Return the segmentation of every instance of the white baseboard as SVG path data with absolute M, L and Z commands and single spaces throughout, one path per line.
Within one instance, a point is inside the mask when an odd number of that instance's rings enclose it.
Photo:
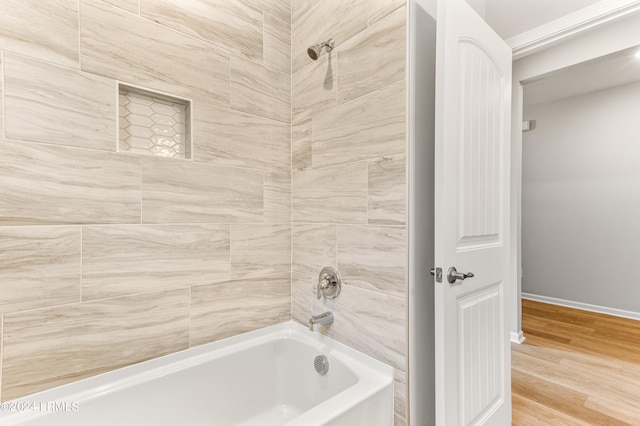
M 526 293 L 522 293 L 521 296 L 524 299 L 546 303 L 562 306 L 588 311 L 637 320 L 640 320 L 640 312 L 627 311 L 619 309 L 573 301 L 550 297 L 537 295 Z M 513 340 L 513 333 L 512 334 L 512 342 Z
M 520 332 L 511 332 L 511 342 L 513 343 L 522 344 L 526 339 L 523 334 L 522 330 L 518 331 Z

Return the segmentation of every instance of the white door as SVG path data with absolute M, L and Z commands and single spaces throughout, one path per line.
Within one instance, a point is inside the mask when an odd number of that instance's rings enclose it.
M 438 0 L 437 19 L 435 181 L 435 235 L 436 265 L 442 269 L 442 282 L 435 282 L 436 410 L 437 426 L 489 424 L 494 425 L 509 425 L 511 421 L 510 364 L 509 332 L 506 319 L 507 296 L 513 283 L 508 282 L 509 178 L 509 141 L 511 85 L 511 50 L 463 0 Z M 458 273 L 473 273 L 473 277 L 448 282 L 447 274 L 450 267 L 457 268 Z

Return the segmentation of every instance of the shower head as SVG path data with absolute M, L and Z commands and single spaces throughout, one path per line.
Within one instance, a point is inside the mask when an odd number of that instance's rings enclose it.
M 335 43 L 333 39 L 328 39 L 327 41 L 314 45 L 308 48 L 307 52 L 309 56 L 313 61 L 317 60 L 321 53 L 324 47 L 327 52 L 331 52 L 333 50 Z

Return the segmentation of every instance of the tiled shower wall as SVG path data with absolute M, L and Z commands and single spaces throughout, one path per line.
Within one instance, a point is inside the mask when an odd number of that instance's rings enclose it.
M 309 0 L 292 2 L 292 136 L 293 204 L 292 313 L 295 320 L 306 323 L 310 315 L 332 309 L 336 316 L 334 324 L 325 331 L 339 340 L 395 367 L 396 377 L 396 425 L 406 424 L 407 316 L 406 137 L 406 82 L 405 78 L 406 48 L 406 0 Z M 334 301 L 322 303 L 314 296 L 318 273 L 323 266 L 335 266 L 342 275 L 344 285 L 341 295 Z M 336 49 L 313 62 L 306 56 L 306 47 L 331 37 L 335 39 Z
M 187 1 L 165 0 L 2 0 L 0 7 L 1 96 L 0 121 L 0 229 L 1 399 L 5 400 L 290 318 L 291 223 L 290 96 L 290 0 Z M 144 88 L 192 101 L 192 160 L 170 159 L 117 152 L 118 83 Z

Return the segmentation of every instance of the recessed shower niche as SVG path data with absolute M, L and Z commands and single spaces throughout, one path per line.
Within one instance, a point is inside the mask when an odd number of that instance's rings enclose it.
M 118 151 L 172 158 L 190 159 L 191 155 L 190 142 L 190 101 L 171 97 L 166 95 L 124 85 L 119 85 L 119 138 Z

